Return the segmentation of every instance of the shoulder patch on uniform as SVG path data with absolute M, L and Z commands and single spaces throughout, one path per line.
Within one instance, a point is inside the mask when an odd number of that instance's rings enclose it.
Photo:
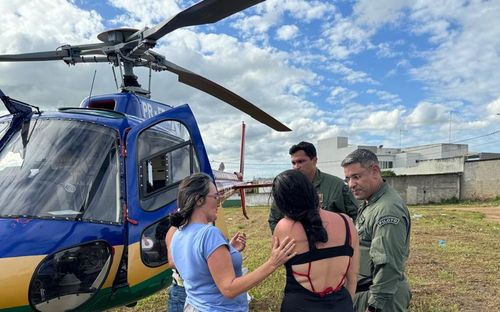
M 388 224 L 397 224 L 401 221 L 400 220 L 398 217 L 390 216 L 385 216 L 387 217 L 382 217 L 382 218 L 378 220 L 377 224 L 380 226 L 382 226 Z

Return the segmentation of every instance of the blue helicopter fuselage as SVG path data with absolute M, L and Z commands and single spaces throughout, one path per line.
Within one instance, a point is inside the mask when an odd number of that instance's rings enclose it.
M 20 116 L 8 115 L 0 118 L 0 236 L 2 240 L 0 247 L 0 311 L 63 311 L 67 310 L 92 311 L 133 303 L 169 285 L 171 280 L 164 239 L 169 226 L 168 215 L 176 210 L 177 187 L 182 178 L 192 173 L 201 171 L 213 175 L 196 121 L 188 105 L 173 107 L 130 93 L 125 93 L 97 96 L 84 100 L 79 108 L 63 108 L 58 111 Z

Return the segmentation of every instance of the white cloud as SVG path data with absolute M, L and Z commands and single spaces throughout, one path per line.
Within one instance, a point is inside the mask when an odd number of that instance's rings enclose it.
M 495 115 L 500 114 L 500 97 L 496 99 L 487 104 L 487 108 L 488 114 L 493 115 Z
M 42 0 L 38 1 L 0 1 L 0 10 L 2 14 L 2 32 L 0 32 L 0 54 L 25 53 L 43 51 L 54 51 L 58 47 L 64 44 L 78 44 L 94 42 L 98 42 L 96 35 L 103 30 L 102 19 L 96 11 L 85 11 L 66 1 L 58 0 Z M 69 67 L 61 61 L 48 61 L 46 62 L 8 63 L 0 63 L 0 86 L 4 92 L 13 97 L 31 103 L 44 109 L 65 106 L 78 106 L 83 97 L 88 96 L 94 70 L 97 69 L 95 92 L 102 92 L 107 89 L 114 91 L 113 82 L 106 78 L 103 84 L 104 72 L 109 75 L 109 66 L 98 65 L 73 67 Z
M 377 56 L 381 57 L 382 58 L 392 58 L 403 55 L 401 54 L 403 53 L 397 49 L 404 44 L 406 43 L 402 40 L 398 40 L 395 42 L 384 42 L 377 44 L 376 49 L 377 47 L 377 53 L 376 51 Z
M 397 23 L 404 15 L 401 10 L 407 6 L 410 1 L 404 0 L 383 0 L 379 1 L 363 0 L 354 4 L 352 16 L 345 17 L 336 13 L 334 21 L 325 24 L 324 29 L 323 36 L 328 39 L 328 44 L 326 48 L 332 57 L 339 59 L 344 59 L 367 50 L 378 48 L 378 56 L 389 57 L 393 57 L 398 54 L 391 46 L 401 44 L 397 40 L 395 43 L 383 42 L 375 45 L 371 42 L 371 38 L 377 33 L 378 29 L 387 24 Z
M 490 123 L 494 125 L 497 125 L 500 121 L 500 97 L 498 97 L 498 98 L 490 102 L 486 105 L 484 120 L 486 120 Z
M 334 73 L 343 75 L 343 79 L 350 83 L 364 83 L 377 84 L 377 82 L 371 78 L 369 76 L 367 73 L 360 71 L 356 71 L 339 62 L 333 62 L 326 67 Z
M 289 14 L 302 22 L 309 22 L 320 19 L 330 14 L 335 11 L 335 6 L 321 1 L 291 0 L 268 0 L 254 7 L 258 14 L 251 15 L 250 13 L 234 22 L 232 26 L 243 32 L 248 38 L 250 35 L 258 37 L 263 35 L 273 27 L 278 26 L 283 20 L 286 14 Z
M 374 94 L 378 96 L 381 100 L 387 103 L 397 103 L 401 102 L 401 100 L 397 94 L 394 94 L 386 91 L 373 89 L 368 89 L 367 92 L 369 94 Z
M 382 111 L 370 112 L 367 117 L 352 125 L 353 130 L 390 130 L 396 128 L 399 124 L 399 120 L 402 113 L 401 109 L 395 109 L 391 111 Z
M 500 80 L 500 58 L 498 54 L 500 50 L 500 27 L 497 27 L 500 14 L 500 1 L 480 1 L 464 2 L 448 1 L 444 2 L 422 1 L 416 3 L 415 12 L 412 17 L 417 24 L 415 30 L 421 33 L 431 33 L 434 42 L 439 43 L 435 50 L 428 52 L 427 63 L 418 68 L 414 68 L 411 72 L 416 78 L 423 81 L 436 95 L 449 99 L 464 99 L 476 104 L 494 99 L 500 95 L 498 87 Z M 435 27 L 426 26 L 430 24 Z
M 127 25 L 130 27 L 141 29 L 147 26 L 152 27 L 166 18 L 171 17 L 180 12 L 181 8 L 177 5 L 176 1 L 161 1 L 139 0 L 109 0 L 111 5 L 124 11 L 124 13 L 114 18 L 111 22 L 118 25 Z M 187 8 L 187 6 L 182 8 L 183 9 Z
M 292 39 L 296 37 L 299 30 L 297 26 L 293 25 L 283 25 L 285 26 L 281 26 L 277 31 L 277 38 L 280 40 L 284 40 L 286 41 Z
M 90 41 L 97 41 L 96 34 L 103 30 L 102 21 L 101 17 L 95 12 L 84 11 L 71 4 L 66 1 L 60 0 L 41 0 L 39 1 L 8 1 L 0 3 L 0 10 L 2 13 L 2 30 L 0 33 L 0 54 L 38 51 L 41 50 L 54 50 L 59 46 L 69 43 L 87 43 Z
M 345 18 L 336 13 L 334 21 L 325 23 L 322 35 L 327 41 L 323 49 L 333 57 L 333 58 L 341 60 L 367 49 L 372 48 L 372 44 L 369 40 L 374 33 L 374 31 L 357 25 L 355 21 L 350 18 Z
M 378 28 L 388 23 L 394 23 L 403 16 L 401 10 L 411 2 L 410 0 L 379 0 L 375 1 L 367 0 L 361 0 L 354 5 L 353 12 L 356 18 L 356 22 L 367 26 L 371 28 Z
M 327 98 L 327 102 L 331 104 L 346 104 L 357 97 L 358 93 L 352 90 L 339 86 L 336 86 L 332 88 L 330 92 L 330 96 Z
M 294 0 L 272 0 L 278 2 L 282 2 L 285 9 L 291 13 L 294 17 L 303 21 L 310 21 L 323 18 L 325 15 L 330 14 L 336 10 L 334 5 L 324 1 Z M 270 0 L 265 2 L 271 2 Z
M 406 119 L 405 124 L 414 126 L 418 126 L 436 124 L 442 123 L 448 121 L 450 109 L 445 106 L 441 104 L 435 104 L 427 102 L 420 102 L 415 108 Z

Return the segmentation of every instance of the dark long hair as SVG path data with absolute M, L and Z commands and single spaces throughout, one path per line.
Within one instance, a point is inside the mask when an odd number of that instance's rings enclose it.
M 211 177 L 204 173 L 195 173 L 183 179 L 180 184 L 178 190 L 177 199 L 178 211 L 171 215 L 170 218 L 171 225 L 178 227 L 188 223 L 196 206 L 196 202 L 201 198 L 204 198 L 209 192 L 212 181 Z
M 271 193 L 275 203 L 279 210 L 287 217 L 302 224 L 305 230 L 307 237 L 310 246 L 314 247 L 316 242 L 325 242 L 329 239 L 326 230 L 323 225 L 319 213 L 319 197 L 313 185 L 307 177 L 299 171 L 295 170 L 288 170 L 281 173 L 274 179 Z

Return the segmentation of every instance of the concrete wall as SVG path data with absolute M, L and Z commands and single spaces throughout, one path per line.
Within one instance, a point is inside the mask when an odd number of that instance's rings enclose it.
M 394 163 L 393 167 L 398 168 L 400 168 L 413 167 L 418 165 L 417 161 L 419 158 L 419 154 L 415 153 L 405 152 L 406 153 L 401 153 L 394 155 Z
M 270 191 L 266 193 L 246 193 L 245 198 L 247 207 L 258 206 L 271 206 L 271 196 Z M 241 200 L 238 193 L 236 193 L 223 202 L 223 207 L 230 207 L 241 206 Z
M 412 153 L 412 152 L 420 154 L 420 159 L 434 159 L 454 157 L 463 156 L 468 154 L 468 144 L 443 144 L 433 144 L 425 145 L 410 147 L 401 149 L 406 152 Z
M 418 161 L 414 167 L 401 168 L 394 168 L 390 170 L 394 171 L 398 175 L 420 175 L 439 174 L 460 172 L 464 172 L 464 157 L 453 157 L 455 158 L 450 158 L 427 160 L 422 160 Z
M 396 189 L 407 204 L 417 204 L 438 203 L 445 199 L 449 199 L 454 197 L 458 199 L 460 195 L 460 173 L 449 173 L 451 174 L 427 175 L 397 176 L 393 177 L 385 177 L 386 181 L 394 188 Z
M 270 193 L 261 193 L 259 194 L 246 194 L 245 197 L 247 206 L 264 206 L 271 205 L 271 201 L 272 201 Z
M 394 179 L 396 184 L 396 188 L 409 203 L 418 203 L 439 202 L 443 199 L 448 199 L 454 196 L 461 200 L 478 200 L 490 199 L 500 196 L 500 159 L 465 162 L 463 157 L 451 158 L 436 160 L 419 161 L 418 166 L 401 170 L 398 167 L 393 169 L 396 174 L 405 176 L 390 177 L 385 180 Z M 458 177 L 460 174 L 460 180 L 454 182 L 444 177 Z
M 481 200 L 490 199 L 500 196 L 500 159 L 465 162 L 461 158 L 451 158 L 439 165 L 439 161 L 428 161 L 428 165 L 437 168 L 440 166 L 443 171 L 448 170 L 462 166 L 462 172 L 422 175 L 411 175 L 391 177 L 386 177 L 386 179 L 401 195 L 406 200 L 408 204 L 421 204 L 433 202 L 438 202 L 455 197 L 461 200 Z M 461 164 L 457 159 L 461 159 Z
M 488 199 L 500 196 L 500 159 L 494 160 L 485 160 L 481 161 L 465 162 L 464 171 L 462 181 L 461 199 Z

